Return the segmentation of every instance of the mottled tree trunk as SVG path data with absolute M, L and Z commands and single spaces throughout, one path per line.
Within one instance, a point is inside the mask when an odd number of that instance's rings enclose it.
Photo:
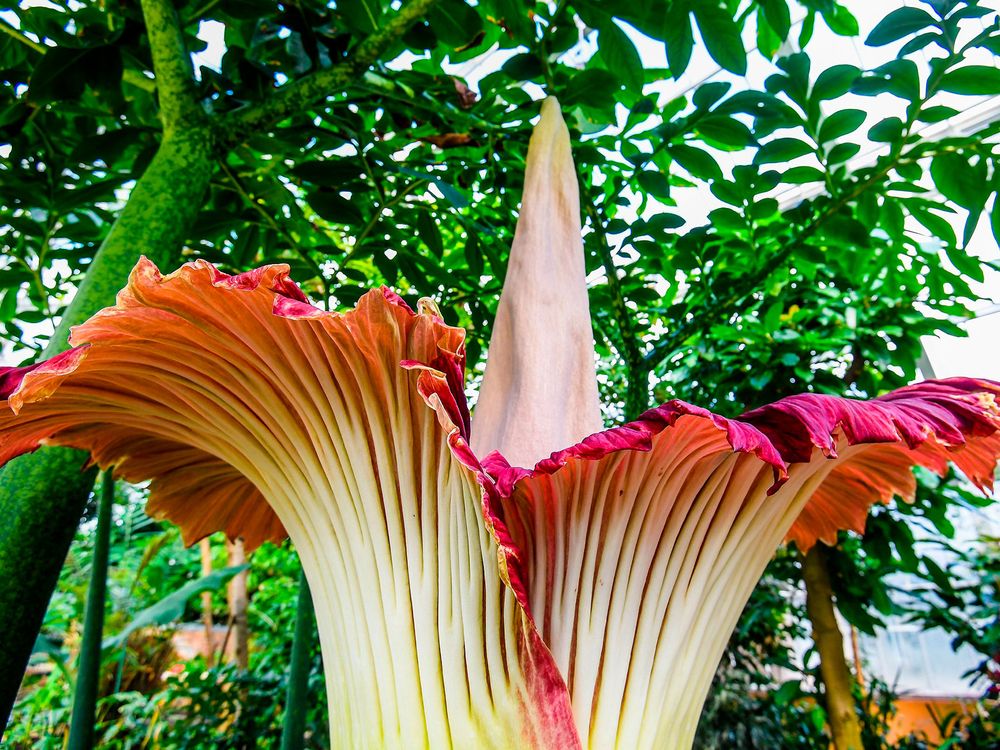
M 214 662 L 215 650 L 214 625 L 212 607 L 212 591 L 204 591 L 201 595 L 201 618 L 204 626 L 207 662 L 210 667 Z M 213 571 L 211 541 L 206 537 L 200 541 L 199 546 L 201 565 L 201 572 L 203 577 L 208 575 Z
M 247 617 L 248 597 L 247 583 L 248 579 L 248 570 L 243 570 L 232 578 L 228 585 L 228 599 L 230 611 L 230 630 L 232 634 L 234 647 L 233 651 L 235 663 L 243 670 L 248 669 L 248 649 L 249 633 Z M 231 567 L 240 566 L 246 562 L 246 555 L 242 538 L 238 538 L 233 542 L 228 544 L 229 559 L 227 564 Z
M 836 750 L 863 750 L 860 723 L 858 719 L 852 690 L 853 678 L 848 668 L 843 635 L 837 622 L 830 576 L 827 566 L 827 548 L 821 543 L 817 543 L 803 558 L 803 576 L 806 588 L 806 605 L 813 632 L 813 639 L 820 658 L 820 671 L 825 690 L 826 709 L 828 720 Z

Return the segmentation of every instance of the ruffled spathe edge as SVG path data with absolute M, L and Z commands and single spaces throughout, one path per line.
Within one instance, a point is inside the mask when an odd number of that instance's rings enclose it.
M 982 379 L 958 378 L 924 381 L 867 401 L 819 394 L 804 394 L 788 397 L 730 419 L 676 399 L 649 410 L 632 422 L 599 432 L 538 462 L 532 469 L 512 466 L 496 451 L 481 460 L 504 498 L 512 495 L 517 484 L 542 475 L 552 475 L 573 460 L 596 461 L 619 451 L 649 451 L 655 438 L 682 418 L 704 419 L 723 433 L 734 452 L 749 453 L 773 467 L 775 480 L 768 494 L 774 494 L 787 479 L 790 466 L 815 460 L 816 451 L 830 461 L 839 458 L 838 446 L 886 446 L 886 450 L 875 450 L 837 469 L 785 538 L 806 551 L 819 540 L 834 545 L 839 529 L 863 533 L 869 507 L 878 502 L 888 502 L 895 494 L 911 501 L 916 487 L 909 468 L 918 464 L 943 475 L 952 461 L 980 491 L 992 491 L 997 458 L 1000 453 L 1000 383 Z M 891 477 L 882 476 L 876 463 L 907 463 L 891 466 Z M 844 497 L 834 497 L 839 489 Z
M 236 275 L 227 275 L 206 261 L 194 261 L 165 276 L 147 259 L 141 258 L 113 307 L 103 310 L 71 332 L 73 348 L 46 361 L 24 367 L 0 369 L 0 397 L 5 397 L 16 415 L 26 403 L 45 399 L 87 359 L 89 347 L 114 337 L 101 325 L 107 318 L 122 315 L 166 316 L 165 311 L 143 305 L 145 290 L 191 274 L 208 274 L 211 288 L 250 292 L 263 288 L 273 294 L 272 314 L 283 319 L 341 319 L 348 323 L 364 315 L 363 308 L 376 298 L 408 316 L 423 316 L 435 322 L 437 353 L 425 362 L 402 361 L 401 367 L 422 369 L 418 387 L 437 397 L 462 440 L 452 448 L 465 466 L 488 477 L 499 497 L 510 496 L 515 484 L 537 474 L 553 474 L 571 460 L 596 460 L 620 450 L 648 451 L 656 436 L 683 418 L 705 420 L 723 433 L 734 451 L 752 454 L 774 468 L 775 491 L 786 478 L 789 464 L 810 462 L 816 449 L 829 458 L 838 457 L 838 442 L 848 446 L 905 444 L 908 460 L 941 473 L 952 460 L 980 490 L 991 489 L 1000 427 L 1000 384 L 969 378 L 927 381 L 866 401 L 803 393 L 753 410 L 731 420 L 682 401 L 671 401 L 648 411 L 633 422 L 596 433 L 538 462 L 532 469 L 513 467 L 496 451 L 480 460 L 469 448 L 469 411 L 464 392 L 464 330 L 446 325 L 431 304 L 417 313 L 396 293 L 384 287 L 364 295 L 355 309 L 345 313 L 326 311 L 310 304 L 301 289 L 289 278 L 287 265 L 266 266 Z M 862 531 L 864 517 L 873 502 L 888 500 L 887 491 L 911 496 L 913 488 L 895 483 L 838 510 L 840 527 Z M 834 513 L 830 511 L 823 528 L 809 534 L 801 523 L 788 536 L 806 548 L 818 537 L 830 542 Z M 39 447 L 41 438 L 7 440 L 0 448 L 0 463 Z M 498 540 L 511 562 L 517 558 L 516 549 Z M 864 477 L 854 476 L 851 483 L 855 490 Z
M 0 369 L 0 398 L 4 398 L 12 416 L 0 420 L 0 465 L 49 443 L 72 444 L 72 439 L 49 441 L 53 433 L 71 431 L 73 422 L 52 417 L 30 424 L 17 418 L 26 405 L 47 400 L 68 379 L 83 368 L 92 352 L 106 351 L 129 338 L 129 329 L 153 331 L 170 328 L 178 318 L 190 317 L 199 306 L 199 299 L 218 293 L 271 294 L 270 311 L 277 319 L 327 321 L 340 325 L 362 327 L 378 306 L 410 320 L 418 316 L 399 295 L 385 288 L 368 291 L 353 310 L 343 313 L 323 310 L 310 304 L 301 290 L 290 279 L 286 265 L 266 266 L 236 275 L 225 274 L 206 261 L 193 261 L 166 275 L 144 256 L 131 271 L 127 285 L 118 293 L 115 306 L 103 309 L 71 331 L 72 348 L 43 362 L 23 367 Z M 142 441 L 134 454 L 130 443 L 112 441 L 91 463 L 114 464 L 116 476 L 134 483 L 152 479 L 148 511 L 154 518 L 180 521 L 173 513 L 203 489 L 215 510 L 211 517 L 195 518 L 188 508 L 180 524 L 187 545 L 221 529 L 231 538 L 243 535 L 249 550 L 266 541 L 282 541 L 287 535 L 279 519 L 252 483 L 217 458 L 198 449 L 153 439 Z M 422 315 L 421 331 L 430 331 L 439 352 L 429 359 L 453 372 L 464 368 L 464 331 L 445 325 L 440 319 Z M 195 333 L 206 346 L 212 346 L 213 329 L 204 327 Z M 110 360 L 100 364 L 102 378 L 113 377 L 116 363 Z M 188 473 L 204 479 L 204 485 L 181 471 L 186 464 L 197 470 Z M 157 476 L 146 475 L 143 468 L 156 466 Z M 240 521 L 252 521 L 253 528 L 241 528 Z M 233 314 L 250 314 L 237 305 Z

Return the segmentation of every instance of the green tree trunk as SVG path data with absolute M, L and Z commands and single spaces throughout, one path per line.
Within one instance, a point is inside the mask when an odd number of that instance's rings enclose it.
M 97 473 L 83 470 L 87 454 L 62 448 L 45 448 L 12 461 L 0 473 L 0 544 L 0 715 L 5 725 L 54 587 Z M 198 213 L 213 170 L 212 139 L 208 128 L 191 127 L 166 136 L 150 165 L 135 186 L 124 209 L 99 250 L 44 355 L 51 356 L 65 348 L 69 327 L 83 322 L 95 312 L 114 303 L 115 295 L 125 284 L 128 272 L 143 253 L 162 267 L 172 267 Z

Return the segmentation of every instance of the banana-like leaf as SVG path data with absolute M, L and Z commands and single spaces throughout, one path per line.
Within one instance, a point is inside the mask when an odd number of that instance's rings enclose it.
M 203 577 L 190 582 L 165 597 L 153 605 L 143 610 L 119 633 L 104 640 L 102 644 L 103 651 L 122 647 L 127 639 L 133 632 L 144 627 L 167 624 L 180 618 L 183 614 L 187 601 L 192 597 L 203 592 L 216 589 L 231 578 L 249 567 L 248 565 L 238 565 L 217 570 Z

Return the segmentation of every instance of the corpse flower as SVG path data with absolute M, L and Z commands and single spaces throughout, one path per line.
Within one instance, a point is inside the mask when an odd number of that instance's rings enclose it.
M 230 277 L 201 260 L 164 276 L 146 259 L 138 263 L 116 303 L 73 331 L 71 350 L 39 365 L 0 373 L 6 406 L 0 419 L 0 462 L 45 444 L 76 446 L 129 482 L 151 480 L 148 512 L 179 524 L 188 543 L 218 530 L 244 538 L 248 548 L 290 536 L 312 588 L 321 639 L 334 747 L 689 748 L 705 695 L 731 630 L 774 549 L 788 537 L 804 549 L 844 528 L 861 529 L 870 503 L 913 494 L 915 463 L 941 472 L 952 461 L 980 488 L 989 488 L 1000 445 L 999 384 L 969 379 L 925 382 L 867 402 L 812 395 L 795 396 L 731 420 L 676 400 L 651 410 L 632 423 L 603 431 L 598 407 L 575 178 L 569 138 L 555 101 L 547 100 L 529 150 L 524 199 L 473 430 L 465 397 L 463 331 L 445 324 L 432 302 L 412 310 L 391 290 L 373 290 L 344 314 L 314 308 L 278 265 Z

